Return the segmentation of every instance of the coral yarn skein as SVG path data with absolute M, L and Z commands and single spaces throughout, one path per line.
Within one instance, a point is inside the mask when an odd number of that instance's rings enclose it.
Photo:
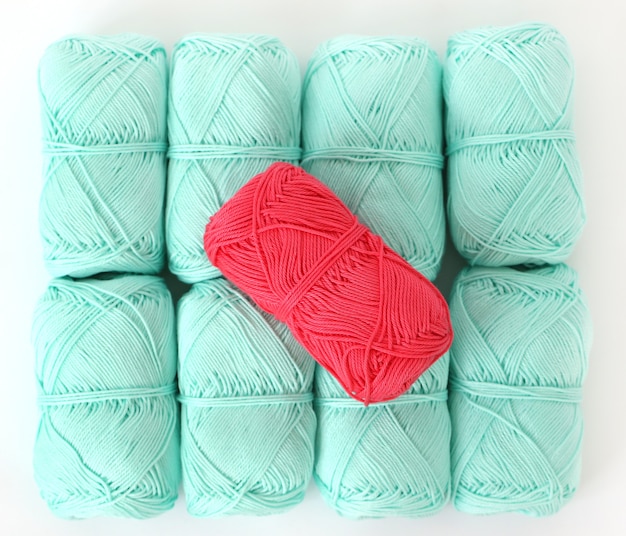
M 385 244 L 383 240 L 359 222 L 357 218 L 329 188 L 302 169 L 287 163 L 276 163 L 247 183 L 209 220 L 204 237 L 205 249 L 210 260 L 224 275 L 245 292 L 263 309 L 287 324 L 296 338 L 340 383 L 350 396 L 366 404 L 394 399 L 407 390 L 424 371 L 448 350 L 452 341 L 452 331 L 447 304 L 434 285 Z

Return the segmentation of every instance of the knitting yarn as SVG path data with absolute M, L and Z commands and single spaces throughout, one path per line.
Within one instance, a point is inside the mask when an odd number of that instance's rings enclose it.
M 413 517 L 430 515 L 440 510 L 448 500 L 450 487 L 449 445 L 450 441 L 450 421 L 446 403 L 449 358 L 447 353 L 428 369 L 406 393 L 390 402 L 365 407 L 357 401 L 347 398 L 341 387 L 328 372 L 318 367 L 315 380 L 316 392 L 315 406 L 318 419 L 316 442 L 315 480 L 325 500 L 341 515 L 352 518 L 398 516 Z
M 588 310 L 573 269 L 561 264 L 524 272 L 508 268 L 473 268 L 462 271 L 454 285 L 450 307 L 456 335 L 451 351 L 450 388 L 452 492 L 455 506 L 466 513 L 484 514 L 515 511 L 537 516 L 552 514 L 573 496 L 579 483 L 582 432 L 581 385 L 586 372 L 591 339 L 591 324 Z
M 300 70 L 295 56 L 276 38 L 260 35 L 199 35 L 183 39 L 174 48 L 171 71 L 168 120 L 170 146 L 166 217 L 169 269 L 185 282 L 192 283 L 219 276 L 219 271 L 210 264 L 202 247 L 202 236 L 207 221 L 245 182 L 278 159 L 297 163 L 300 157 Z
M 581 174 L 572 129 L 572 103 L 573 67 L 571 55 L 565 39 L 553 28 L 544 24 L 527 24 L 506 28 L 484 28 L 460 33 L 449 40 L 444 77 L 444 94 L 447 104 L 447 139 L 449 192 L 448 207 L 451 234 L 458 251 L 473 264 L 492 266 L 555 263 L 565 260 L 572 250 L 585 222 Z
M 302 139 L 304 151 L 302 163 L 303 167 L 331 188 L 362 221 L 427 278 L 434 279 L 439 269 L 444 248 L 445 228 L 441 171 L 443 166 L 442 141 L 441 68 L 436 55 L 425 42 L 413 37 L 359 37 L 347 36 L 333 39 L 321 45 L 310 60 L 304 82 Z
M 171 508 L 176 500 L 180 477 L 179 460 L 178 413 L 175 397 L 176 358 L 174 312 L 170 294 L 162 280 L 149 276 L 124 275 L 111 279 L 53 280 L 37 305 L 33 328 L 41 419 L 36 438 L 34 456 L 34 473 L 42 496 L 56 515 L 66 518 L 84 518 L 97 516 L 150 517 Z
M 189 512 L 196 516 L 220 516 L 238 514 L 271 514 L 286 510 L 302 500 L 312 472 L 315 426 L 312 389 L 314 361 L 293 338 L 286 326 L 255 306 L 228 281 L 221 278 L 196 284 L 179 302 L 179 382 L 182 406 L 182 439 L 181 450 L 184 488 Z
M 52 275 L 83 277 L 106 271 L 157 273 L 163 265 L 164 245 L 162 213 L 165 184 L 166 114 L 166 82 L 165 51 L 161 44 L 148 37 L 128 34 L 108 37 L 89 36 L 66 38 L 49 46 L 38 67 L 44 143 L 44 183 L 40 204 L 40 231 L 43 243 L 45 264 Z
M 393 399 L 406 391 L 425 370 L 450 348 L 452 335 L 447 304 L 436 288 L 358 220 L 330 189 L 300 168 L 284 163 L 276 163 L 247 183 L 212 217 L 206 228 L 205 247 L 210 260 L 229 279 L 250 296 L 263 309 L 287 324 L 296 338 L 324 368 L 330 371 L 351 396 L 366 404 Z

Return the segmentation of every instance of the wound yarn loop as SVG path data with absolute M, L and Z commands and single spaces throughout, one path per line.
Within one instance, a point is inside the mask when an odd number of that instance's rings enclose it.
M 338 239 L 313 268 L 310 269 L 303 278 L 298 281 L 287 294 L 273 314 L 280 320 L 286 323 L 292 311 L 306 294 L 317 282 L 338 260 L 343 255 L 359 241 L 359 240 L 368 230 L 365 226 L 361 225 L 355 217 L 352 227 L 342 236 Z
M 34 458 L 34 473 L 41 495 L 55 515 L 65 518 L 89 518 L 99 516 L 147 518 L 172 508 L 177 497 L 180 478 L 178 412 L 175 396 L 176 357 L 174 311 L 170 294 L 162 280 L 153 276 L 124 275 L 106 279 L 53 279 L 37 306 L 33 323 L 33 336 L 41 418 L 35 441 Z
M 166 92 L 167 88 L 165 50 L 161 44 L 151 38 L 132 34 L 112 36 L 76 36 L 63 39 L 49 46 L 39 64 L 39 85 L 43 131 L 44 183 L 40 201 L 40 229 L 46 267 L 53 276 L 85 277 L 104 272 L 157 273 L 163 265 L 164 245 L 162 212 L 165 189 L 166 111 Z
M 303 85 L 302 122 L 303 167 L 331 188 L 359 219 L 428 279 L 434 279 L 439 269 L 445 241 L 445 220 L 442 186 L 443 153 L 441 82 L 441 68 L 436 55 L 425 42 L 413 37 L 367 37 L 345 36 L 330 40 L 320 45 L 309 62 Z
M 573 496 L 579 484 L 583 427 L 581 403 L 581 386 L 586 373 L 591 340 L 591 322 L 588 309 L 575 272 L 564 264 L 525 271 L 506 268 L 469 268 L 462 271 L 454 283 L 450 304 L 456 335 L 451 351 L 449 407 L 452 423 L 451 461 L 453 501 L 458 510 L 476 514 L 519 512 L 535 516 L 554 514 Z
M 193 35 L 182 40 L 173 49 L 168 112 L 169 160 L 166 219 L 169 268 L 180 279 L 190 284 L 219 276 L 219 271 L 209 262 L 202 247 L 202 234 L 207 221 L 246 181 L 276 161 L 298 162 L 300 158 L 300 70 L 295 56 L 277 38 L 261 35 Z
M 449 186 L 448 209 L 451 236 L 458 251 L 473 265 L 498 266 L 526 264 L 537 265 L 562 262 L 568 257 L 581 233 L 586 219 L 582 188 L 582 176 L 572 128 L 572 104 L 574 69 L 570 50 L 563 36 L 547 24 L 524 24 L 505 28 L 486 27 L 459 33 L 449 40 L 444 73 L 443 93 L 447 106 L 446 132 L 448 161 L 447 165 Z
M 197 517 L 219 517 L 229 515 L 266 515 L 285 511 L 302 501 L 312 473 L 316 421 L 312 406 L 313 360 L 293 338 L 286 326 L 259 309 L 228 281 L 218 278 L 194 285 L 179 303 L 179 399 L 182 405 L 182 433 L 181 454 L 184 487 L 188 511 Z
M 366 404 L 393 399 L 405 392 L 425 370 L 447 351 L 453 338 L 447 306 L 442 296 L 432 284 L 385 244 L 382 239 L 363 226 L 331 190 L 300 168 L 284 163 L 276 163 L 249 181 L 212 218 L 205 229 L 205 248 L 209 259 L 229 279 L 250 296 L 261 308 L 285 321 L 298 341 L 338 380 L 350 396 Z
M 341 515 L 352 518 L 374 518 L 391 516 L 418 517 L 431 515 L 441 510 L 448 500 L 450 491 L 450 460 L 449 456 L 450 422 L 446 401 L 449 358 L 447 353 L 429 368 L 406 393 L 391 401 L 372 404 L 367 407 L 348 397 L 341 387 L 329 373 L 318 367 L 315 384 L 316 390 L 315 408 L 318 420 L 314 477 L 325 501 Z

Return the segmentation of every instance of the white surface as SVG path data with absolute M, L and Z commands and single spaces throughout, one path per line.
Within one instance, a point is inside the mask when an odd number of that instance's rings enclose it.
M 626 354 L 622 340 L 626 329 L 626 291 L 623 272 L 626 223 L 624 161 L 626 149 L 626 82 L 623 38 L 618 32 L 626 27 L 624 0 L 411 0 L 320 0 L 301 3 L 296 0 L 271 1 L 109 0 L 0 0 L 0 43 L 3 57 L 0 81 L 0 223 L 2 231 L 0 273 L 1 384 L 0 391 L 0 534 L 5 535 L 130 535 L 311 534 L 396 534 L 539 535 L 626 534 Z M 46 45 L 68 33 L 114 33 L 130 31 L 156 36 L 170 48 L 183 35 L 193 32 L 257 32 L 277 35 L 297 53 L 303 67 L 318 42 L 340 34 L 409 34 L 424 37 L 443 56 L 448 35 L 474 26 L 511 24 L 531 20 L 547 21 L 557 26 L 568 38 L 576 60 L 577 76 L 575 102 L 578 145 L 585 175 L 589 224 L 569 264 L 578 269 L 591 305 L 595 327 L 595 341 L 583 397 L 586 428 L 582 484 L 574 500 L 555 516 L 539 520 L 511 514 L 482 519 L 459 513 L 450 506 L 434 517 L 419 520 L 399 519 L 354 522 L 340 518 L 325 505 L 313 485 L 304 502 L 286 515 L 263 518 L 229 518 L 217 520 L 196 520 L 187 515 L 182 498 L 174 510 L 150 521 L 100 519 L 72 523 L 54 518 L 40 498 L 32 477 L 32 448 L 37 422 L 32 349 L 29 342 L 31 315 L 36 300 L 49 280 L 42 263 L 37 224 L 38 197 L 41 186 L 40 133 L 36 78 L 37 62 Z M 441 280 L 445 291 L 459 264 L 457 257 L 449 253 Z

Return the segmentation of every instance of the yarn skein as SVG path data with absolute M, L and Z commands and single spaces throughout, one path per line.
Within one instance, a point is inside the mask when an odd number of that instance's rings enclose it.
M 572 110 L 573 64 L 569 48 L 564 38 L 553 27 L 543 24 L 526 24 L 504 28 L 483 28 L 460 33 L 449 40 L 444 76 L 444 94 L 447 105 L 447 140 L 449 192 L 448 209 L 451 235 L 458 250 L 472 264 L 491 266 L 556 263 L 567 259 L 581 232 L 586 218 L 582 192 L 582 178 L 572 130 Z
M 176 354 L 174 313 L 170 294 L 162 280 L 151 276 L 124 275 L 111 279 L 53 280 L 37 305 L 33 326 L 33 336 L 41 418 L 35 442 L 34 473 L 42 496 L 54 513 L 62 518 L 87 518 L 97 516 L 113 516 L 146 518 L 170 509 L 176 500 L 180 478 L 179 457 L 178 412 L 175 397 Z
M 255 306 L 228 281 L 220 278 L 195 284 L 179 303 L 179 382 L 182 406 L 182 439 L 181 450 L 184 488 L 189 513 L 199 517 L 244 514 L 266 515 L 281 512 L 299 503 L 303 498 L 312 473 L 316 421 L 312 406 L 312 382 L 315 362 L 293 338 L 286 326 Z
M 207 221 L 249 178 L 264 170 L 274 161 L 281 160 L 297 163 L 300 157 L 300 73 L 296 57 L 277 38 L 261 35 L 198 35 L 183 39 L 174 48 L 171 70 L 168 119 L 170 146 L 166 217 L 169 269 L 183 281 L 192 283 L 220 276 L 219 271 L 211 265 L 202 248 L 202 234 Z
M 40 227 L 46 267 L 53 276 L 84 277 L 110 271 L 156 274 L 163 266 L 164 244 L 162 212 L 165 186 L 166 114 L 166 93 L 167 87 L 165 50 L 159 42 L 141 35 L 125 34 L 114 36 L 80 36 L 66 38 L 51 45 L 42 57 L 39 68 L 39 84 L 44 142 L 44 184 L 40 201 Z
M 443 202 L 443 183 L 441 68 L 436 55 L 425 42 L 413 37 L 357 37 L 347 36 L 333 39 L 321 45 L 310 60 L 304 82 L 302 139 L 304 150 L 302 164 L 305 169 L 330 187 L 360 219 L 416 269 L 432 280 L 439 270 L 445 242 L 445 216 Z
M 450 420 L 446 403 L 449 358 L 447 353 L 428 369 L 405 394 L 390 402 L 365 407 L 354 400 L 347 398 L 341 387 L 328 372 L 318 366 L 315 379 L 316 394 L 315 405 L 318 422 L 316 445 L 315 480 L 325 500 L 341 515 L 352 518 L 397 516 L 414 517 L 431 515 L 439 511 L 448 501 L 450 490 L 450 464 L 449 460 Z
M 452 337 L 448 308 L 444 299 L 433 285 L 359 221 L 330 189 L 300 168 L 284 163 L 276 163 L 249 181 L 212 217 L 206 228 L 205 248 L 211 262 L 229 279 L 250 296 L 263 309 L 287 324 L 296 338 L 324 368 L 328 370 L 352 397 L 366 404 L 393 399 L 407 390 L 423 372 L 448 350 Z
M 487 514 L 512 511 L 538 516 L 555 513 L 572 497 L 579 484 L 583 427 L 581 404 L 581 386 L 586 372 L 591 340 L 591 324 L 589 312 L 573 269 L 561 264 L 524 272 L 508 268 L 473 268 L 462 271 L 454 285 L 450 305 L 456 336 L 451 352 L 449 405 L 452 423 L 451 463 L 453 501 L 458 510 L 476 514 Z

